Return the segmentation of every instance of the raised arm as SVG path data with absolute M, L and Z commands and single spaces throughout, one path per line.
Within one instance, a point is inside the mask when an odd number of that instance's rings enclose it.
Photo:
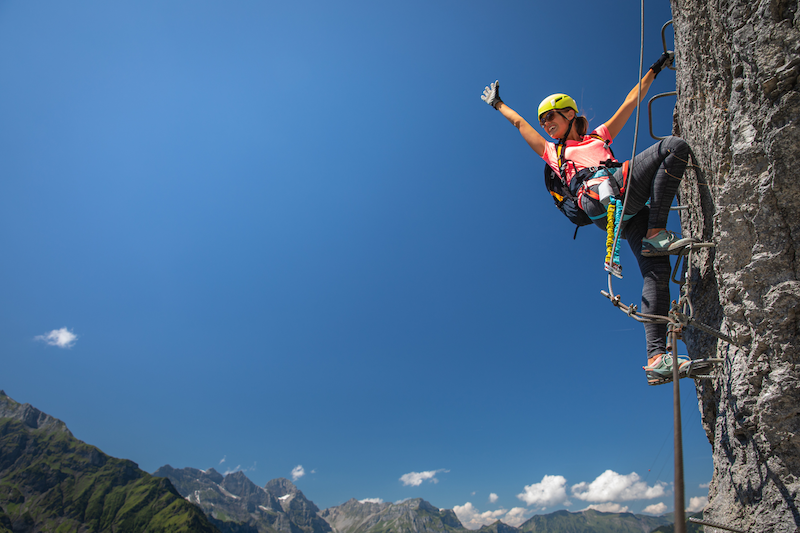
M 645 96 L 651 84 L 663 67 L 671 62 L 673 58 L 673 54 L 665 53 L 652 65 L 639 84 L 638 84 L 630 91 L 622 105 L 611 118 L 605 124 L 612 139 L 616 137 L 622 129 L 628 120 L 638 104 Z M 639 93 L 639 87 L 641 84 L 641 97 L 637 100 Z
M 499 81 L 497 81 L 485 88 L 484 93 L 481 97 L 484 101 L 496 109 L 513 125 L 517 128 L 524 139 L 529 145 L 539 156 L 543 155 L 547 141 L 520 115 L 515 111 L 506 105 L 499 97 Z

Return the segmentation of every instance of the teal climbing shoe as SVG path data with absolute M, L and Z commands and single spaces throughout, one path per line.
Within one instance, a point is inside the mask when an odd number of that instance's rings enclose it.
M 650 239 L 643 239 L 642 244 L 641 255 L 646 257 L 667 255 L 672 254 L 678 254 L 687 246 L 699 241 L 693 238 L 681 238 L 674 233 L 668 230 L 662 230 L 657 235 Z
M 660 354 L 652 365 L 643 366 L 649 385 L 658 385 L 672 381 L 673 377 L 672 353 Z M 680 377 L 685 377 L 686 373 L 686 369 L 690 363 L 690 359 L 685 356 L 678 356 Z

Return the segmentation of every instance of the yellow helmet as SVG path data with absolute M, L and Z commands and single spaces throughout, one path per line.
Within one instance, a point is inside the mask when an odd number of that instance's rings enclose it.
M 540 103 L 537 116 L 540 117 L 546 112 L 554 109 L 558 110 L 572 108 L 577 114 L 578 110 L 578 107 L 575 101 L 568 95 L 561 93 L 557 93 L 547 97 Z

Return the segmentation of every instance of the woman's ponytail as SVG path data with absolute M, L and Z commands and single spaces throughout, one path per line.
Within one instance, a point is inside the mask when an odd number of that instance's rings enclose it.
M 574 126 L 579 136 L 582 137 L 586 135 L 588 131 L 588 124 L 589 126 L 588 119 L 584 116 L 576 116 L 574 120 Z

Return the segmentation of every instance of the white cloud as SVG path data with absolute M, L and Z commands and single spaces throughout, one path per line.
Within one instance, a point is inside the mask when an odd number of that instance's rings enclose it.
M 489 498 L 489 502 L 491 503 L 495 503 L 498 499 L 499 498 L 497 494 L 493 493 L 490 493 Z
M 558 475 L 554 476 L 549 475 L 545 475 L 540 483 L 529 485 L 524 487 L 524 492 L 516 496 L 523 501 L 529 506 L 534 505 L 543 509 L 549 506 L 553 506 L 563 504 L 568 506 L 566 490 L 566 479 L 562 476 Z
M 359 503 L 374 503 L 381 504 L 385 501 L 384 500 L 380 498 L 368 498 L 360 500 L 359 499 Z
M 223 474 L 223 476 L 226 476 L 232 473 L 234 473 L 242 469 L 240 465 L 238 465 L 234 468 L 229 470 L 226 470 Z
M 296 481 L 305 475 L 305 471 L 302 465 L 297 465 L 297 466 L 293 468 L 291 472 L 293 482 L 294 481 Z
M 582 510 L 590 510 L 590 509 L 602 512 L 615 513 L 625 513 L 629 512 L 629 506 L 622 506 L 621 504 L 610 502 L 605 503 L 597 504 L 592 504 Z
M 690 498 L 690 502 L 688 507 L 686 509 L 687 512 L 695 513 L 703 510 L 708 503 L 708 498 L 704 496 L 699 497 L 694 497 Z
M 522 507 L 515 507 L 510 510 L 502 520 L 502 521 L 511 526 L 518 527 L 523 523 L 528 520 L 530 511 Z
M 439 470 L 419 472 L 411 472 L 403 475 L 399 478 L 404 486 L 418 486 L 427 480 L 433 483 L 439 483 L 435 476 L 440 472 L 449 472 L 449 470 L 439 469 Z
M 666 494 L 666 483 L 661 482 L 649 487 L 645 482 L 641 481 L 639 475 L 634 472 L 628 475 L 621 475 L 611 470 L 607 470 L 590 483 L 583 482 L 572 486 L 571 491 L 573 496 L 585 501 L 596 502 L 604 502 L 649 499 L 660 497 Z
M 228 456 L 225 456 L 220 460 L 219 465 L 221 465 L 226 461 L 226 457 Z
M 662 502 L 658 502 L 660 503 L 650 505 L 644 508 L 641 512 L 645 514 L 658 515 L 664 514 L 667 510 L 667 505 Z
M 482 526 L 492 524 L 506 513 L 506 510 L 488 511 L 482 513 L 469 502 L 462 506 L 457 505 L 453 507 L 453 510 L 463 525 L 469 529 L 478 529 Z
M 469 529 L 478 529 L 485 525 L 489 525 L 499 520 L 509 525 L 516 526 L 521 525 L 527 518 L 527 514 L 531 512 L 521 507 L 516 507 L 509 511 L 503 509 L 481 512 L 469 502 L 461 506 L 455 505 L 453 510 L 463 525 Z
M 708 489 L 710 486 L 710 482 L 702 484 L 701 485 L 700 483 L 699 488 L 703 488 Z
M 44 342 L 51 346 L 56 346 L 60 348 L 71 348 L 75 343 L 78 338 L 79 337 L 65 327 L 57 330 L 53 330 L 48 333 L 34 337 L 34 340 Z

